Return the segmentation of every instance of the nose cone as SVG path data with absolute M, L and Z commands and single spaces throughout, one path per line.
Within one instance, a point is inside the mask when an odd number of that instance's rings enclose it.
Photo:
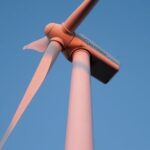
M 47 35 L 52 29 L 54 25 L 54 23 L 51 23 L 47 25 L 46 26 L 44 30 L 45 34 Z

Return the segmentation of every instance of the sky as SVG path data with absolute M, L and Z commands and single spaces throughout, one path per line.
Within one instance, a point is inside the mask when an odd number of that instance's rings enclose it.
M 113 56 L 119 60 L 121 67 L 119 72 L 109 83 L 105 85 L 91 77 L 92 85 L 91 89 L 92 95 L 94 144 L 95 150 L 150 150 L 150 144 L 150 78 L 150 28 L 150 8 L 150 0 L 102 0 L 84 21 L 78 29 L 77 32 L 85 35 L 99 45 Z M 46 24 L 50 22 L 62 23 L 70 14 L 82 1 L 80 0 L 73 0 L 69 1 L 65 0 L 12 0 L 0 0 L 0 49 L 1 53 L 0 58 L 0 138 L 1 138 L 9 124 L 14 113 L 37 66 L 43 54 L 32 51 L 22 51 L 22 47 L 28 43 L 44 36 L 43 30 Z M 59 150 L 64 149 L 66 125 L 68 106 L 71 71 L 72 65 L 64 58 L 63 54 L 60 54 L 52 69 L 28 108 L 25 112 L 5 145 L 4 150 L 48 150 L 52 149 Z

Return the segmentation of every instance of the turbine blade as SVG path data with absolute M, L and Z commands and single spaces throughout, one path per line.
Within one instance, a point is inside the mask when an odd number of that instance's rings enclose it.
M 38 40 L 32 42 L 28 44 L 23 47 L 24 51 L 26 49 L 31 49 L 35 50 L 39 52 L 43 52 L 47 49 L 49 42 L 48 38 L 46 36 Z
M 54 41 L 50 43 L 44 55 L 41 60 L 39 65 L 28 87 L 25 93 L 23 98 L 20 103 L 12 119 L 12 120 L 9 125 L 1 141 L 0 142 L 0 150 L 2 150 L 2 149 L 8 138 L 17 124 L 27 107 L 30 103 L 33 97 L 36 93 L 38 90 L 40 86 L 44 80 L 50 68 L 51 68 L 54 61 L 61 50 L 62 49 L 60 45 L 56 42 L 55 43 Z
M 76 30 L 77 27 L 81 24 L 84 19 L 92 9 L 99 0 L 84 0 L 78 8 L 70 15 L 64 23 L 63 23 L 66 28 L 70 31 L 72 31 L 72 32 Z

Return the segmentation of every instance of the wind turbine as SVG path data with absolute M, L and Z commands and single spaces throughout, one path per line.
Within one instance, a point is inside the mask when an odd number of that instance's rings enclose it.
M 119 71 L 119 63 L 108 54 L 98 47 L 92 42 L 83 36 L 77 34 L 75 31 L 80 24 L 92 9 L 99 0 L 84 0 L 82 4 L 70 15 L 66 21 L 61 24 L 52 23 L 48 24 L 45 28 L 45 32 L 46 36 L 25 46 L 24 49 L 33 49 L 44 53 L 39 65 L 18 107 L 0 143 L 0 150 L 2 150 L 5 143 L 15 127 L 19 120 L 34 96 L 47 75 L 59 53 L 63 52 L 66 57 L 69 61 L 73 63 L 71 84 L 70 93 L 70 97 L 68 115 L 68 119 L 66 133 L 66 139 L 65 150 L 93 150 L 93 146 L 92 119 L 91 98 L 90 83 L 90 74 L 101 82 L 106 83 Z

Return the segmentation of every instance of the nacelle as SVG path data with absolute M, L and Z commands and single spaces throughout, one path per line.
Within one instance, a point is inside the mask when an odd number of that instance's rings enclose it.
M 72 57 L 74 52 L 81 49 L 88 51 L 90 55 L 91 59 L 91 75 L 95 77 L 97 79 L 103 82 L 103 83 L 107 83 L 119 70 L 119 63 L 112 57 L 107 53 L 97 46 L 92 42 L 86 38 L 82 36 L 75 33 L 76 32 L 71 32 L 66 28 L 64 24 L 58 24 L 52 23 L 48 25 L 47 25 L 45 29 L 45 33 L 49 39 L 51 41 L 55 41 L 59 42 L 62 46 L 63 48 L 63 52 L 66 57 L 69 61 L 72 61 Z

